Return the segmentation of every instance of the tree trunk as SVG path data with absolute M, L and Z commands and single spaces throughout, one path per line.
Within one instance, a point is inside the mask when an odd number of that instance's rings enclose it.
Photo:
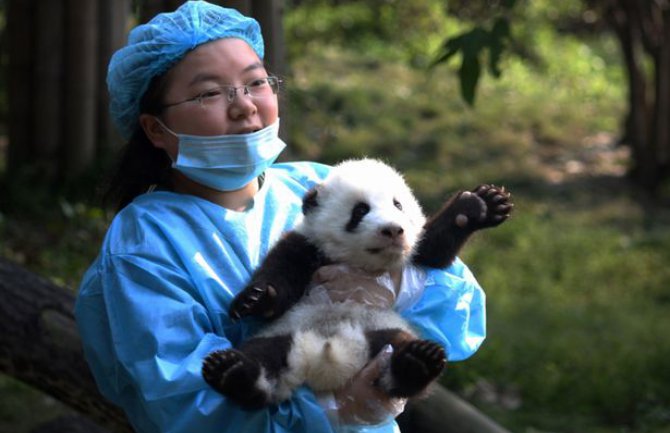
M 33 40 L 35 32 L 34 27 L 33 14 L 35 3 L 31 0 L 17 1 L 8 2 L 7 13 L 8 52 L 10 60 L 8 67 L 8 84 L 7 88 L 9 105 L 8 116 L 9 141 L 8 156 L 8 171 L 9 177 L 15 178 L 18 174 L 22 174 L 34 151 L 32 130 L 30 122 L 32 118 L 31 113 L 33 97 L 34 97 L 32 83 L 25 77 L 31 77 L 33 69 L 32 62 L 34 55 Z
M 83 2 L 76 0 L 70 0 L 66 2 L 65 39 L 66 43 L 65 62 L 66 67 L 65 92 L 65 130 L 62 156 L 64 157 L 60 173 L 63 178 L 67 180 L 75 178 L 91 166 L 96 156 L 96 146 L 97 106 L 96 102 L 97 90 L 98 0 L 87 0 Z
M 140 22 L 145 23 L 149 21 L 156 15 L 159 13 L 172 11 L 176 9 L 185 2 L 182 0 L 144 0 L 141 8 L 140 15 Z
M 620 42 L 628 75 L 629 93 L 629 112 L 626 123 L 625 142 L 631 147 L 633 159 L 630 175 L 634 183 L 653 196 L 662 182 L 670 177 L 670 89 L 670 4 L 648 0 L 597 0 L 586 2 L 603 6 L 604 11 Z M 645 71 L 644 60 L 649 60 L 653 70 L 648 76 Z
M 399 426 L 402 433 L 509 433 L 509 431 L 500 426 L 469 404 L 441 386 L 436 386 L 426 399 L 422 399 L 410 401 L 404 412 L 398 419 Z
M 214 2 L 228 8 L 232 8 L 237 10 L 241 13 L 247 16 L 252 16 L 252 0 L 219 0 Z
M 35 46 L 33 86 L 35 92 L 33 100 L 34 106 L 32 110 L 34 130 L 38 132 L 35 138 L 35 150 L 32 157 L 41 163 L 42 174 L 52 181 L 56 175 L 56 168 L 51 162 L 57 160 L 59 147 L 62 141 L 63 107 L 63 77 L 62 70 L 63 64 L 62 57 L 63 49 L 62 38 L 53 36 L 62 34 L 63 28 L 64 0 L 37 0 L 35 23 Z
M 97 117 L 98 133 L 97 154 L 103 157 L 113 153 L 120 147 L 122 140 L 114 126 L 109 113 L 109 97 L 106 84 L 106 79 L 109 61 L 113 53 L 125 44 L 126 38 L 126 25 L 131 9 L 130 0 L 116 0 L 112 1 L 101 1 L 99 7 L 99 51 L 97 69 Z
M 657 142 L 657 159 L 662 173 L 667 177 L 670 173 L 670 4 L 666 4 L 665 10 L 659 12 L 659 22 L 663 24 L 663 28 L 659 29 L 659 39 L 663 42 L 660 43 L 655 56 L 655 99 L 656 105 L 653 129 L 653 133 Z
M 0 335 L 0 370 L 50 395 L 74 409 L 87 415 L 100 424 L 116 432 L 132 432 L 121 410 L 111 404 L 100 395 L 84 359 L 73 316 L 74 296 L 71 291 L 59 287 L 0 257 L 0 327 L 4 330 Z
M 258 21 L 262 29 L 264 41 L 266 41 L 265 57 L 264 60 L 269 70 L 273 73 L 280 76 L 284 74 L 285 70 L 284 59 L 285 59 L 284 46 L 284 38 L 282 20 L 283 13 L 282 6 L 283 2 L 279 0 L 253 0 L 252 7 L 254 16 Z
M 100 395 L 84 358 L 73 315 L 74 299 L 73 293 L 31 273 L 6 259 L 0 258 L 0 327 L 4 330 L 0 335 L 0 370 L 50 395 L 93 420 L 101 426 L 118 433 L 128 433 L 133 432 L 121 410 L 111 404 Z M 464 401 L 441 387 L 436 387 L 428 398 L 411 403 L 399 421 L 405 433 L 509 433 Z M 86 421 L 69 419 L 56 420 L 53 426 L 44 426 L 43 432 L 57 431 L 57 426 L 66 423 L 78 426 L 67 431 L 85 431 Z

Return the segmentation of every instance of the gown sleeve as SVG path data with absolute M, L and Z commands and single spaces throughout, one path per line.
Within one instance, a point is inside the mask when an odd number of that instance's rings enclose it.
M 231 347 L 231 342 L 215 330 L 210 315 L 200 299 L 186 289 L 190 283 L 184 273 L 169 264 L 130 255 L 113 255 L 98 259 L 85 275 L 76 306 L 76 315 L 87 359 L 102 393 L 115 403 L 123 407 L 134 428 L 139 432 L 196 432 L 201 433 L 252 432 L 332 432 L 329 421 L 310 390 L 300 388 L 291 399 L 279 405 L 256 411 L 245 411 L 230 403 L 206 384 L 201 375 L 202 359 L 211 351 Z
M 486 338 L 486 318 L 485 293 L 467 266 L 458 257 L 453 264 L 445 269 L 423 268 L 425 281 L 420 295 L 408 306 L 401 309 L 401 313 L 424 338 L 438 342 L 444 346 L 449 361 L 457 361 L 466 359 L 476 352 Z

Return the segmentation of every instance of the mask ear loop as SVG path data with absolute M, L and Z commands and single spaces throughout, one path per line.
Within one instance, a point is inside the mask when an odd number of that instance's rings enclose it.
M 166 126 L 160 118 L 156 117 L 155 118 L 155 119 L 158 123 L 164 130 L 172 135 L 177 138 L 179 138 L 179 135 Z

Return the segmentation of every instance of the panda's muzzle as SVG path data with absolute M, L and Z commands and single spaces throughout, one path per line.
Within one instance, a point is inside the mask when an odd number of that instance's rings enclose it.
M 385 226 L 380 229 L 380 234 L 385 237 L 389 238 L 393 240 L 404 235 L 404 229 L 398 225 L 390 224 Z
M 393 224 L 389 224 L 379 228 L 378 233 L 378 239 L 380 242 L 381 246 L 369 247 L 365 250 L 371 254 L 379 254 L 385 251 L 393 250 L 397 249 L 401 251 L 405 249 L 406 245 L 406 241 L 404 235 L 404 229 L 399 225 Z

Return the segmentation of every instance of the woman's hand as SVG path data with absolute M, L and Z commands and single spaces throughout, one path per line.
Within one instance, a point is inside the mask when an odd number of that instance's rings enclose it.
M 383 372 L 388 369 L 393 349 L 388 345 L 341 389 L 334 392 L 337 414 L 340 424 L 349 425 L 375 425 L 397 416 L 404 410 L 406 399 L 392 398 L 385 393 L 375 384 Z

